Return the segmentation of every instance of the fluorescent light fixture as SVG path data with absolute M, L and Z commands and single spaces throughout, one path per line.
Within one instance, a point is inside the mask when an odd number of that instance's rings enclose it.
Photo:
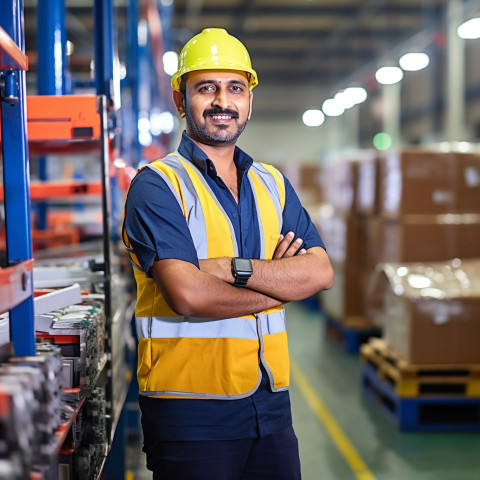
M 476 39 L 480 38 L 480 18 L 474 18 L 465 22 L 458 27 L 457 32 L 458 36 L 463 39 Z
M 429 62 L 429 58 L 427 54 L 418 52 L 411 52 L 413 53 L 408 53 L 404 55 L 399 59 L 399 63 L 401 68 L 406 71 L 418 71 L 423 69 L 428 66 Z
M 339 105 L 344 108 L 344 110 L 352 108 L 356 103 L 352 97 L 347 94 L 345 90 L 338 92 L 334 97 L 334 101 Z
M 156 111 L 151 113 L 150 118 L 150 131 L 152 135 L 159 135 L 162 133 L 168 134 L 172 132 L 175 126 L 174 119 L 173 115 L 168 111 L 160 112 Z
M 399 67 L 391 66 L 386 66 L 378 69 L 376 73 L 375 72 L 375 77 L 379 83 L 387 85 L 395 84 L 402 80 L 403 76 L 403 72 Z
M 367 94 L 366 90 L 362 87 L 348 87 L 344 92 L 346 96 L 348 96 L 353 101 L 357 104 L 363 103 L 367 98 Z
M 178 67 L 178 55 L 176 52 L 172 51 L 168 51 L 163 54 L 163 62 L 164 70 L 167 75 L 171 76 L 177 71 Z
M 335 117 L 333 116 L 338 116 L 342 115 L 345 109 L 343 105 L 331 98 L 328 99 L 323 102 L 322 106 L 322 110 L 325 115 Z
M 311 127 L 316 127 L 321 125 L 324 123 L 325 117 L 321 110 L 315 109 L 312 109 L 305 111 L 302 116 L 302 120 L 305 125 Z

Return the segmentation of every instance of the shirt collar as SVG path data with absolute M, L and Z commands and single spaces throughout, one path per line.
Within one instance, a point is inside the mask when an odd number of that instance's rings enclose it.
M 205 174 L 207 173 L 216 178 L 216 171 L 213 163 L 203 151 L 192 139 L 187 136 L 186 131 L 183 131 L 181 141 L 178 150 L 179 154 L 192 163 L 201 171 Z M 234 162 L 241 171 L 245 172 L 249 169 L 253 162 L 253 160 L 250 156 L 237 146 L 235 146 L 234 157 Z M 209 166 L 213 167 L 211 170 Z

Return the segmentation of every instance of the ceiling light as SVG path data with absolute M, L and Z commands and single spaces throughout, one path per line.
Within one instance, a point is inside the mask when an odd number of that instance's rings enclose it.
M 418 71 L 428 66 L 429 62 L 429 58 L 427 54 L 423 53 L 408 53 L 399 58 L 399 63 L 401 68 L 406 71 Z
M 163 54 L 163 62 L 164 70 L 167 75 L 171 76 L 177 71 L 178 67 L 178 55 L 176 52 L 172 51 L 168 51 Z
M 346 91 L 340 91 L 334 96 L 334 100 L 336 103 L 344 108 L 344 110 L 352 108 L 356 103 L 352 98 L 352 97 L 347 94 Z
M 154 135 L 160 135 L 163 131 L 163 133 L 168 134 L 172 132 L 175 126 L 174 119 L 173 115 L 168 111 L 160 112 L 156 111 L 151 113 L 150 118 L 150 132 Z
M 378 69 L 376 73 L 375 72 L 375 77 L 379 83 L 388 85 L 397 83 L 403 78 L 403 74 L 402 70 L 398 67 L 390 66 L 386 66 Z
M 343 113 L 345 109 L 342 105 L 337 102 L 332 98 L 325 100 L 322 106 L 323 113 L 328 116 L 339 116 Z
M 480 18 L 473 18 L 464 23 L 458 27 L 457 32 L 458 36 L 463 39 L 475 39 L 480 38 Z
M 311 127 L 316 127 L 321 125 L 324 123 L 325 117 L 321 110 L 315 109 L 312 109 L 305 111 L 302 116 L 302 120 L 305 125 Z
M 367 94 L 366 90 L 362 87 L 348 87 L 344 92 L 344 94 L 357 104 L 363 103 L 367 98 Z

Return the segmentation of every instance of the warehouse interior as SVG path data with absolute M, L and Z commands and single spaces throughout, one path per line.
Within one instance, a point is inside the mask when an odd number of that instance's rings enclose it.
M 260 81 L 253 93 L 253 114 L 237 144 L 256 160 L 275 166 L 288 178 L 322 237 L 335 273 L 334 288 L 286 306 L 291 366 L 291 400 L 304 480 L 480 480 L 480 23 L 479 0 L 94 0 L 0 0 L 0 169 L 0 480 L 145 480 L 153 477 L 144 464 L 136 379 L 137 341 L 133 321 L 136 295 L 132 269 L 122 239 L 123 208 L 128 187 L 138 168 L 175 150 L 185 126 L 172 103 L 170 82 L 183 44 L 205 28 L 222 27 L 245 43 Z

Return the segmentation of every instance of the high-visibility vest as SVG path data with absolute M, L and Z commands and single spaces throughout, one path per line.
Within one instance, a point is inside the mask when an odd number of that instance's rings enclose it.
M 283 307 L 277 307 L 256 314 L 233 318 L 216 319 L 179 316 L 169 307 L 152 278 L 146 278 L 124 231 L 123 238 L 133 264 L 137 284 L 136 323 L 138 339 L 138 361 L 137 372 L 140 394 L 153 397 L 172 398 L 240 399 L 249 396 L 258 388 L 261 379 L 260 362 L 265 367 L 273 391 L 287 390 L 289 385 L 289 360 Z M 238 255 L 239 250 L 233 226 L 225 211 L 200 172 L 177 152 L 144 167 L 153 170 L 167 183 L 179 204 L 188 224 L 199 259 Z M 249 181 L 253 192 L 260 233 L 260 259 L 272 259 L 282 228 L 282 214 L 285 201 L 285 187 L 283 177 L 274 167 L 254 162 L 244 180 Z

